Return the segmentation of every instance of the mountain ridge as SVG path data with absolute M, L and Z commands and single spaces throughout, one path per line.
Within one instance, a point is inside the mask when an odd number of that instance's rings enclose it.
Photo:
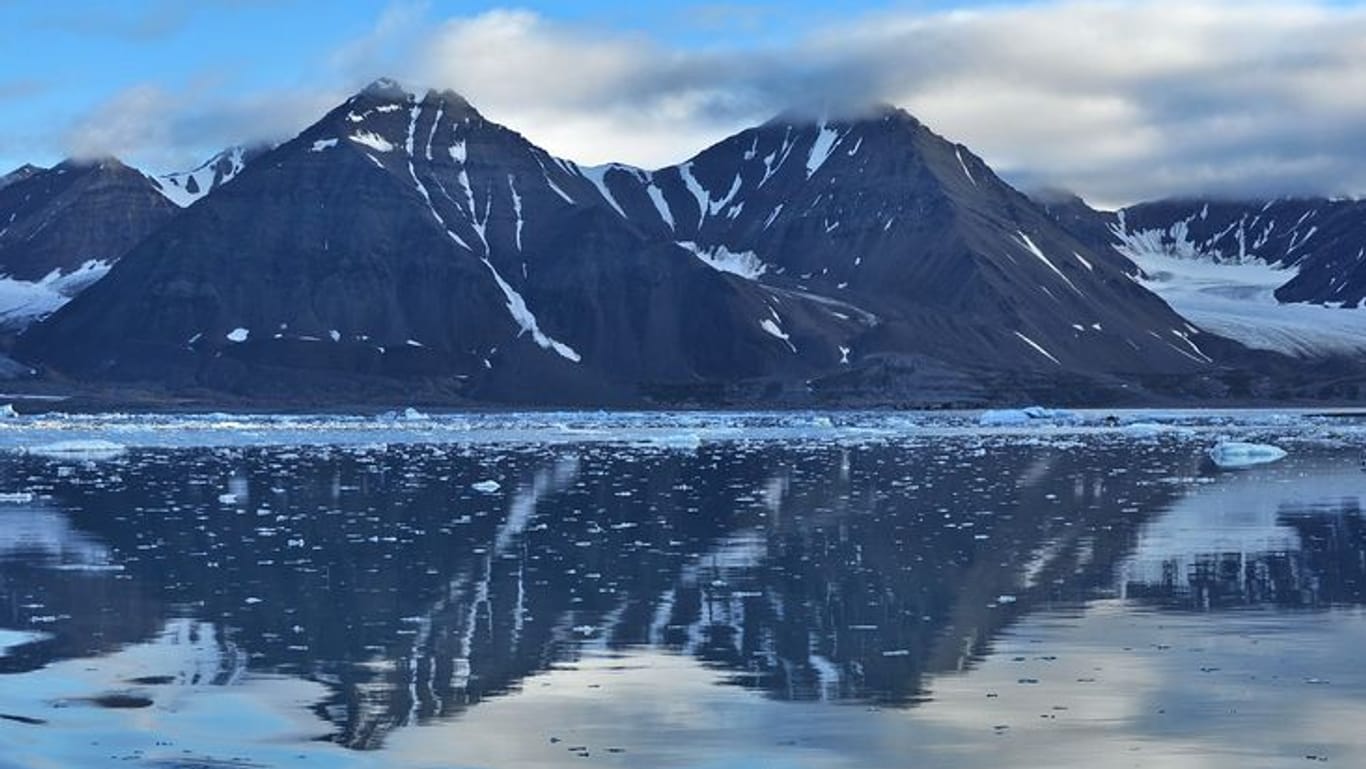
M 624 399 L 765 381 L 787 388 L 919 356 L 948 371 L 1031 371 L 1040 377 L 1194 376 L 1218 367 L 1216 357 L 1238 348 L 1192 326 L 1127 275 L 1121 258 L 1075 239 L 965 147 L 941 138 L 903 110 L 882 107 L 871 119 L 794 121 L 791 112 L 731 136 L 678 165 L 648 171 L 617 163 L 587 168 L 554 156 L 483 115 L 455 92 L 409 93 L 392 80 L 381 80 L 351 96 L 293 139 L 274 148 L 142 242 L 101 281 L 20 341 L 21 353 L 64 374 L 96 379 L 164 381 L 252 389 L 253 370 L 290 370 L 399 379 L 436 378 L 466 398 L 506 401 Z

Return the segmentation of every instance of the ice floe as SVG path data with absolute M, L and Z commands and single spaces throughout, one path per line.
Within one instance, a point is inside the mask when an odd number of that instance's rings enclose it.
M 80 439 L 60 441 L 28 447 L 28 453 L 60 459 L 105 460 L 116 458 L 126 452 L 126 447 L 121 444 L 101 439 Z
M 1208 450 L 1208 456 L 1216 466 L 1226 469 L 1236 469 L 1274 462 L 1288 456 L 1286 451 L 1274 445 L 1233 441 L 1222 441 Z

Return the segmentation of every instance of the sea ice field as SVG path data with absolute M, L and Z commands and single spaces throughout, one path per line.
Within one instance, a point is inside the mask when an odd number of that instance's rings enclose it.
M 199 769 L 277 767 L 894 767 L 1282 767 L 1366 765 L 1366 667 L 1357 656 L 1366 645 L 1366 411 L 1078 411 L 1032 408 L 974 412 L 387 413 L 382 415 L 50 414 L 0 417 L 0 768 L 115 766 Z

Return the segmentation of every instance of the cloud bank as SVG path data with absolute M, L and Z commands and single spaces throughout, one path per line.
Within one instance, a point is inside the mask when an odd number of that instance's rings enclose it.
M 645 36 L 559 24 L 529 11 L 498 10 L 467 18 L 432 19 L 406 5 L 382 18 L 373 35 L 339 49 L 346 66 L 321 94 L 345 93 L 368 60 L 377 62 L 371 75 L 395 74 L 413 86 L 454 88 L 490 116 L 559 154 L 587 163 L 618 160 L 651 167 L 676 162 L 727 135 L 796 104 L 886 101 L 904 107 L 941 134 L 969 145 L 1020 187 L 1061 186 L 1109 205 L 1174 195 L 1260 196 L 1366 194 L 1366 28 L 1366 10 L 1325 2 L 1286 0 L 1259 2 L 1141 0 L 1093 2 L 1052 1 L 970 11 L 938 12 L 897 11 L 861 16 L 782 43 L 746 48 L 674 48 Z M 120 95 L 70 133 L 87 151 L 102 144 L 95 125 L 135 155 L 139 130 L 121 118 L 150 110 L 156 100 L 138 89 Z M 326 107 L 295 93 L 261 94 L 228 107 L 247 131 L 269 113 L 273 130 L 299 130 Z M 189 140 L 189 128 L 213 122 L 236 126 L 208 99 L 155 103 L 162 119 L 181 128 L 162 132 L 161 141 Z M 384 42 L 402 39 L 401 52 Z

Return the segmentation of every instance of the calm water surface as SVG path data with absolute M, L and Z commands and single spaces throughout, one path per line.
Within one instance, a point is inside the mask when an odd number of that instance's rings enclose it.
M 499 417 L 376 420 L 28 418 L 0 429 L 0 604 L 0 767 L 531 767 L 596 764 L 635 767 L 1251 767 L 1366 764 L 1366 534 L 1361 513 L 1366 422 L 1295 415 L 1125 414 L 1124 421 L 1163 421 L 1163 429 L 1107 427 L 1091 414 L 1074 424 L 983 430 L 968 416 Z M 1272 442 L 1290 451 L 1286 460 L 1230 473 L 1211 467 L 1203 451 L 1221 437 Z M 119 444 L 101 447 L 52 443 L 96 438 Z

